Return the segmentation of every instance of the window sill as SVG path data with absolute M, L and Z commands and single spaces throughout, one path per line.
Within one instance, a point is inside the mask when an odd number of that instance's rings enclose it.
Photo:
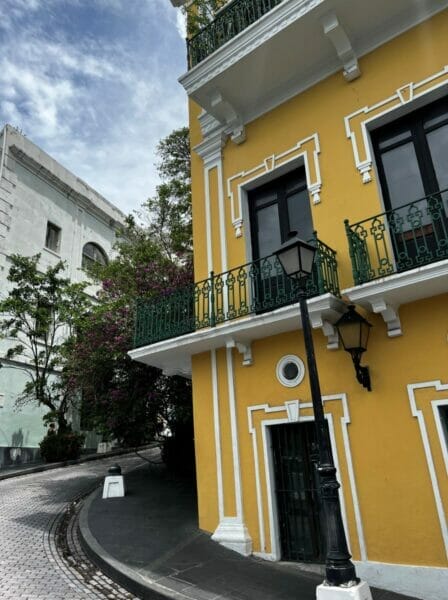
M 61 255 L 57 252 L 49 248 L 44 246 L 43 249 L 43 250 L 47 252 L 51 255 L 61 260 Z

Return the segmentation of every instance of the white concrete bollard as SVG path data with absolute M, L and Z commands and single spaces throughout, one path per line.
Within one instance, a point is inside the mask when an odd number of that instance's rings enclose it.
M 116 464 L 108 469 L 108 474 L 105 478 L 103 489 L 103 493 L 102 498 L 105 499 L 116 497 L 123 497 L 125 493 L 124 479 L 121 473 L 120 465 Z
M 372 596 L 368 584 L 364 581 L 360 581 L 358 584 L 350 587 L 340 587 L 330 586 L 323 584 L 319 585 L 316 590 L 316 600 L 372 600 Z

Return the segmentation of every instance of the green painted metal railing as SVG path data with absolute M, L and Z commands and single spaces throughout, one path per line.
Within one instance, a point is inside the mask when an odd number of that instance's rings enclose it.
M 259 19 L 284 0 L 233 0 L 228 4 L 218 13 L 213 21 L 196 34 L 187 40 L 188 62 L 190 69 L 202 61 L 216 50 Z
M 175 292 L 152 299 L 141 299 L 137 300 L 134 347 L 138 347 L 189 333 L 202 328 L 212 327 L 230 320 L 275 309 L 297 301 L 297 285 L 286 276 L 277 258 L 272 255 L 219 274 L 211 273 L 209 278 L 180 289 Z M 312 275 L 306 280 L 306 289 L 309 297 L 330 293 L 340 295 L 335 251 L 315 237 L 311 242 L 317 247 Z
M 360 284 L 395 273 L 404 271 L 448 258 L 448 190 L 443 190 L 397 208 L 351 225 L 346 219 L 345 223 L 355 284 Z

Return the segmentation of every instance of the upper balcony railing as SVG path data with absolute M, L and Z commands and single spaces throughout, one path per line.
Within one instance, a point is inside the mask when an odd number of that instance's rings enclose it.
M 448 258 L 448 189 L 438 192 L 354 224 L 345 223 L 355 284 L 360 284 L 395 273 L 401 272 Z
M 187 40 L 188 63 L 190 69 L 202 61 L 227 42 L 258 20 L 284 0 L 231 0 L 228 4 L 223 7 L 216 16 L 209 24 L 196 34 Z
M 293 303 L 297 301 L 297 285 L 286 276 L 276 256 L 272 255 L 219 274 L 211 273 L 209 278 L 178 290 L 172 293 L 152 299 L 137 300 L 134 347 L 139 347 L 186 334 L 203 328 L 212 327 L 237 318 L 268 311 Z M 311 242 L 317 247 L 312 275 L 305 281 L 308 297 L 329 293 L 340 295 L 335 251 L 315 237 Z

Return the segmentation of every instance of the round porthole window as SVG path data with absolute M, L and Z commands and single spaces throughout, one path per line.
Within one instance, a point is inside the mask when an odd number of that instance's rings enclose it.
M 298 357 L 294 355 L 288 355 L 283 357 L 278 361 L 276 370 L 277 378 L 281 384 L 287 387 L 294 387 L 300 384 L 304 377 L 305 373 L 305 367 L 303 361 Z

